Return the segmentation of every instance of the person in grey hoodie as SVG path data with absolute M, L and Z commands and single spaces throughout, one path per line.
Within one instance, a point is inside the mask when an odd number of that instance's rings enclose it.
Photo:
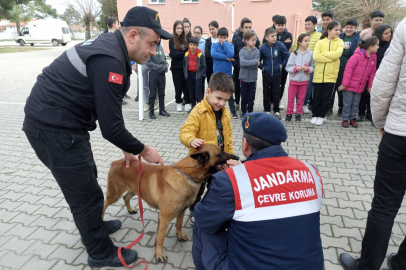
M 310 75 L 314 70 L 315 63 L 313 60 L 313 52 L 308 49 L 310 41 L 310 35 L 307 33 L 302 33 L 298 38 L 298 49 L 291 53 L 288 62 L 286 66 L 286 70 L 290 75 L 290 81 L 289 85 L 288 94 L 287 115 L 285 121 L 291 121 L 294 105 L 295 97 L 297 97 L 296 116 L 296 121 L 299 122 L 301 121 L 301 116 L 303 108 L 304 101 L 306 94 L 309 81 Z
M 168 64 L 161 43 L 157 43 L 156 46 L 156 55 L 151 57 L 146 61 L 144 65 L 148 68 L 149 76 L 149 88 L 150 92 L 149 97 L 149 117 L 152 119 L 156 119 L 154 112 L 154 104 L 156 97 L 157 91 L 159 98 L 159 115 L 166 117 L 168 117 L 171 115 L 165 111 L 165 105 L 164 101 L 165 97 L 165 93 L 166 79 L 165 74 L 168 70 Z
M 244 39 L 246 46 L 240 50 L 239 54 L 240 64 L 239 77 L 240 81 L 241 99 L 241 117 L 242 119 L 246 113 L 248 108 L 248 113 L 253 112 L 254 103 L 256 90 L 256 86 L 260 54 L 259 50 L 255 47 L 257 38 L 255 32 L 248 32 L 244 35 Z

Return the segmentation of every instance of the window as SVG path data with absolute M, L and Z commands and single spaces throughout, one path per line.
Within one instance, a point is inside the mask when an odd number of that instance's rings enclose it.
M 62 27 L 62 30 L 63 34 L 69 34 L 69 29 L 66 27 Z
M 181 0 L 183 4 L 184 3 L 199 3 L 199 0 Z
M 149 4 L 165 4 L 166 2 L 166 0 L 149 0 Z
M 29 29 L 25 27 L 23 28 L 22 29 L 20 32 L 19 36 L 23 36 L 27 34 L 29 34 Z

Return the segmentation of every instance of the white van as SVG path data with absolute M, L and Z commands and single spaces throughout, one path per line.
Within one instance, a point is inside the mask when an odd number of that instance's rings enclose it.
M 61 20 L 53 19 L 42 20 L 32 21 L 22 28 L 18 36 L 15 40 L 15 42 L 20 44 L 20 46 L 24 46 L 26 43 L 32 46 L 36 43 L 47 44 L 52 44 L 53 46 L 57 46 L 60 44 L 64 46 L 71 41 L 71 35 L 67 23 Z

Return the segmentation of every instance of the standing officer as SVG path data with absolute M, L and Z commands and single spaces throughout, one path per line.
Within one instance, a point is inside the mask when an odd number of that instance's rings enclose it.
M 323 254 L 320 235 L 320 211 L 322 200 L 322 181 L 316 169 L 311 165 L 289 157 L 280 144 L 287 139 L 285 127 L 277 118 L 266 113 L 247 113 L 242 122 L 243 132 L 242 151 L 247 159 L 244 163 L 215 174 L 210 189 L 204 199 L 195 206 L 195 222 L 193 230 L 193 259 L 197 270 L 234 269 L 272 269 L 323 270 Z M 228 161 L 228 165 L 236 165 L 236 161 Z
M 73 215 L 74 221 L 78 229 L 89 256 L 88 263 L 90 267 L 122 267 L 117 255 L 117 249 L 108 235 L 118 230 L 122 223 L 118 220 L 103 222 L 101 218 L 103 203 L 103 193 L 97 181 L 97 171 L 89 140 L 89 131 L 96 130 L 96 121 L 98 120 L 102 136 L 123 151 L 127 166 L 136 159 L 134 155 L 140 154 L 147 162 L 163 164 L 163 160 L 155 148 L 148 147 L 135 138 L 125 127 L 121 107 L 123 97 L 130 87 L 131 60 L 143 64 L 150 56 L 155 55 L 156 45 L 160 38 L 168 39 L 173 36 L 161 28 L 159 14 L 154 10 L 144 7 L 136 7 L 129 10 L 122 23 L 123 27 L 111 34 L 105 34 L 79 44 L 66 51 L 45 69 L 38 77 L 26 102 L 23 129 L 38 158 L 49 168 L 61 189 Z M 137 251 L 123 249 L 122 253 L 127 265 L 137 258 Z

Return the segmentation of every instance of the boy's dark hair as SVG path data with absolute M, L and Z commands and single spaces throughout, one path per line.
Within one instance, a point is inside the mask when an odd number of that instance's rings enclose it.
M 379 26 L 375 29 L 375 30 L 373 34 L 373 36 L 375 36 L 379 39 L 380 43 L 382 40 L 382 36 L 383 34 L 388 28 L 391 29 L 391 32 L 393 32 L 393 29 L 390 27 L 392 26 L 386 25 L 381 25 Z M 391 37 L 392 39 L 392 34 Z
M 223 27 L 219 29 L 217 35 L 220 36 L 224 36 L 228 37 L 229 35 L 228 30 L 224 27 Z
M 321 14 L 323 15 L 321 16 L 322 18 L 325 17 L 330 17 L 332 20 L 334 17 L 334 12 L 332 11 L 327 11 Z
M 243 138 L 245 138 L 250 147 L 254 150 L 259 151 L 263 149 L 267 148 L 274 145 L 261 139 L 243 131 Z
M 244 35 L 244 37 L 245 43 L 251 39 L 252 37 L 256 37 L 256 34 L 254 32 L 250 31 L 248 32 Z
M 208 26 L 210 26 L 208 27 L 212 26 L 218 29 L 219 27 L 219 25 L 217 21 L 211 21 Z
M 252 25 L 252 22 L 249 18 L 245 17 L 243 17 L 240 24 L 241 30 L 243 28 L 245 23 L 251 23 Z
M 197 38 L 192 36 L 193 37 L 189 38 L 189 43 L 192 43 L 198 45 L 199 44 L 199 40 Z
M 384 18 L 384 16 L 385 16 L 383 12 L 379 10 L 375 11 L 372 12 L 370 18 L 371 16 L 371 19 L 378 17 Z
M 270 35 L 270 34 L 277 33 L 276 29 L 272 27 L 270 27 L 266 29 L 264 35 L 263 39 L 263 43 L 264 45 L 267 41 L 266 42 L 266 37 Z
M 358 23 L 356 19 L 355 18 L 351 18 L 347 20 L 345 26 L 350 25 L 356 27 L 358 27 Z
M 216 91 L 220 91 L 224 93 L 227 93 L 231 95 L 234 94 L 234 83 L 232 78 L 228 75 L 222 72 L 217 72 L 211 76 L 210 81 L 208 86 L 210 90 L 211 94 L 212 93 Z
M 306 16 L 305 22 L 310 21 L 314 24 L 317 24 L 318 21 L 316 17 L 312 15 L 307 17 Z
M 272 21 L 275 22 L 275 19 L 280 16 L 276 14 L 276 16 L 275 14 L 272 18 Z
M 286 24 L 287 21 L 285 16 L 279 16 L 275 19 L 274 23 L 275 21 L 275 24 Z
M 320 38 L 321 39 L 323 39 L 328 36 L 328 30 L 332 30 L 333 29 L 337 26 L 341 24 L 337 21 L 333 21 L 329 23 L 326 28 L 326 29 L 325 33 L 324 31 Z
M 111 28 L 113 24 L 117 21 L 117 18 L 115 17 L 110 17 L 107 19 L 107 23 L 106 23 L 109 29 L 110 28 Z
M 306 36 L 309 37 L 310 37 L 310 34 L 306 33 L 301 33 L 303 34 L 300 34 L 297 40 L 297 48 L 294 52 L 295 55 L 297 55 L 297 51 L 299 50 L 300 44 Z
M 379 41 L 378 37 L 374 36 L 372 36 L 368 38 L 359 42 L 358 47 L 363 48 L 361 49 L 367 50 L 370 46 L 374 46 L 379 43 Z

